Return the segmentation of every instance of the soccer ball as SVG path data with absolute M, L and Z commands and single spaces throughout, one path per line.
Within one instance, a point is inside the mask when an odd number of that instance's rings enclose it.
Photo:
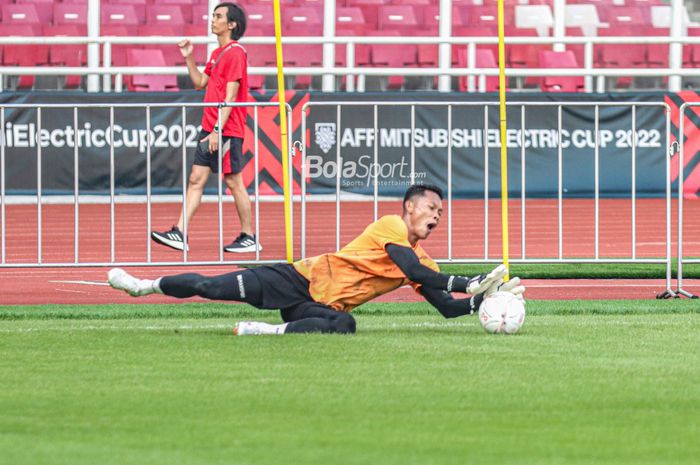
M 499 333 L 512 334 L 517 332 L 523 324 L 525 317 L 525 304 L 510 292 L 495 292 L 484 299 L 479 308 L 479 319 L 483 328 L 490 333 Z

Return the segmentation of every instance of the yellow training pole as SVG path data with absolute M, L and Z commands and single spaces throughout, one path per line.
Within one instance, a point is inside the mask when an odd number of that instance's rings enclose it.
M 293 260 L 293 254 L 290 207 L 291 205 L 291 188 L 289 176 L 288 145 L 285 86 L 284 82 L 283 65 L 283 57 L 281 39 L 281 24 L 280 1 L 274 0 L 274 18 L 276 45 L 276 54 L 280 120 L 281 152 L 283 170 L 284 212 L 285 226 L 285 235 L 286 257 L 287 262 L 291 263 Z
M 508 214 L 508 183 L 507 146 L 506 131 L 507 127 L 506 120 L 506 90 L 505 67 L 504 20 L 504 0 L 498 0 L 498 35 L 499 39 L 498 46 L 499 72 L 500 129 L 501 149 L 501 193 L 503 260 L 504 264 L 509 267 Z M 505 277 L 506 282 L 509 278 L 509 272 Z

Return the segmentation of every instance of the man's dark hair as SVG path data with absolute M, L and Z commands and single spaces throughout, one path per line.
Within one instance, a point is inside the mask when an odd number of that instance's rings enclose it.
M 215 10 L 221 7 L 227 7 L 227 22 L 236 22 L 236 27 L 231 32 L 231 39 L 236 40 L 240 39 L 244 34 L 246 30 L 246 13 L 241 7 L 233 3 L 228 2 L 217 5 L 214 9 Z
M 428 184 L 416 184 L 411 186 L 406 190 L 403 201 L 405 207 L 405 202 L 411 199 L 416 196 L 424 196 L 426 191 L 431 191 L 438 195 L 441 200 L 443 199 L 443 194 L 442 190 L 438 187 L 434 185 Z

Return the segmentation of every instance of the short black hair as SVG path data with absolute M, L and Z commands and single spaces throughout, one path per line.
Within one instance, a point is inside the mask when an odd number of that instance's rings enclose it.
M 406 190 L 403 201 L 404 205 L 406 201 L 410 200 L 416 196 L 424 196 L 426 191 L 431 191 L 438 195 L 441 200 L 443 199 L 443 194 L 442 189 L 437 186 L 429 184 L 416 184 L 412 185 Z
M 236 40 L 240 39 L 244 35 L 247 26 L 246 19 L 246 12 L 238 5 L 233 3 L 228 2 L 217 5 L 214 9 L 215 10 L 221 7 L 227 7 L 227 22 L 236 22 L 236 27 L 231 32 L 231 39 Z

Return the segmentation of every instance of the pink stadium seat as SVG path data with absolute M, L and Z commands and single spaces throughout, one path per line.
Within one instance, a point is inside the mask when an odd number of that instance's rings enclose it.
M 15 45 L 4 48 L 3 59 L 3 66 L 22 66 L 26 67 L 39 66 L 43 66 L 49 64 L 49 48 L 45 45 Z M 30 89 L 34 86 L 35 80 L 35 76 L 24 75 L 19 77 L 17 89 Z
M 246 48 L 248 60 L 248 65 L 252 67 L 267 67 L 276 66 L 276 51 L 274 45 L 260 44 L 249 44 L 244 46 Z M 264 87 L 265 79 L 264 75 L 253 74 L 249 72 L 248 83 L 250 89 L 260 89 Z
M 273 7 L 270 5 L 249 5 L 245 7 L 247 18 L 247 29 L 246 34 L 256 36 L 274 36 L 274 20 Z
M 322 45 L 307 45 L 287 48 L 284 52 L 284 62 L 285 66 L 302 67 L 309 67 L 320 66 L 322 63 Z M 312 79 L 311 75 L 297 75 L 295 78 L 294 89 L 308 89 L 311 85 Z
M 376 30 L 378 26 L 379 7 L 381 6 L 390 4 L 390 0 L 346 0 L 346 6 L 355 6 L 361 9 L 366 22 L 371 29 L 372 30 Z
M 498 22 L 497 7 L 495 6 L 478 6 L 472 7 L 469 11 L 469 20 L 472 25 L 483 27 L 492 27 L 497 30 Z M 505 26 L 510 26 L 514 25 L 514 9 L 505 9 Z
M 695 67 L 700 67 L 700 44 L 693 44 L 689 45 L 685 45 L 683 49 L 684 65 L 686 64 L 686 59 L 690 66 Z M 700 36 L 700 27 L 689 27 L 687 31 L 688 32 L 688 36 L 693 37 Z
M 414 32 L 419 25 L 414 8 L 409 5 L 390 5 L 379 7 L 378 14 L 378 29 L 381 31 L 389 31 L 391 30 L 409 34 Z
M 153 5 L 147 5 L 146 10 L 146 24 L 155 25 L 165 25 L 181 27 L 186 23 L 192 23 L 192 10 L 179 5 Z
M 623 27 L 631 27 L 650 26 L 651 22 L 650 13 L 648 8 L 617 6 L 604 8 L 601 17 L 601 8 L 598 9 L 601 20 L 610 24 L 610 28 Z
M 430 30 L 434 29 L 437 33 L 440 18 L 439 11 L 440 11 L 439 6 L 432 5 L 425 8 L 423 17 L 422 28 Z M 462 6 L 453 6 L 452 9 L 452 20 L 451 20 L 453 28 L 462 28 L 469 25 L 469 9 Z
M 40 20 L 43 24 L 51 23 L 53 20 L 53 2 L 49 0 L 42 0 L 38 1 L 30 0 L 18 0 L 16 1 L 18 8 L 20 5 L 23 7 L 27 5 L 31 5 L 35 7 L 37 13 Z
M 56 66 L 67 66 L 74 67 L 85 66 L 87 63 L 87 46 L 82 44 L 63 44 L 59 45 L 49 45 L 49 64 Z M 85 33 L 85 25 L 70 24 L 69 25 L 49 26 L 44 26 L 42 29 L 44 36 L 83 36 Z M 64 88 L 75 89 L 80 87 L 81 79 L 81 75 L 70 75 L 65 77 Z
M 166 65 L 171 66 L 184 65 L 185 61 L 177 46 L 177 44 L 181 38 L 183 30 L 182 25 L 178 26 L 172 25 L 142 25 L 138 27 L 138 36 L 173 36 L 172 43 L 168 44 L 153 45 L 144 45 L 143 49 L 159 50 L 162 52 Z M 195 46 L 195 51 L 199 48 L 206 48 L 204 44 Z
M 584 45 L 578 44 L 567 44 L 565 49 L 572 51 L 577 61 L 581 66 L 585 66 L 585 56 Z M 583 28 L 579 27 L 566 27 L 565 33 L 567 37 L 580 37 L 584 36 Z
M 131 48 L 142 48 L 134 44 L 113 44 L 111 47 L 111 65 L 116 66 L 127 66 L 127 50 Z M 108 24 L 101 26 L 101 34 L 104 36 L 128 36 L 138 31 L 135 26 L 128 27 L 121 25 L 112 25 Z
M 413 67 L 417 66 L 417 45 L 384 45 L 378 44 L 376 45 L 371 45 L 370 56 L 370 65 L 374 67 Z M 404 76 L 388 76 L 387 89 L 400 89 L 404 86 L 405 80 Z M 381 35 L 387 34 L 399 36 L 397 31 L 384 31 L 376 34 Z M 357 65 L 363 65 L 359 60 Z
M 85 26 L 87 22 L 87 4 L 69 3 L 55 3 L 53 6 L 53 14 L 54 18 L 53 22 L 55 25 L 74 24 L 79 24 Z
M 13 24 L 24 25 L 40 25 L 47 22 L 50 23 L 52 19 L 50 18 L 47 20 L 42 18 L 39 13 L 39 9 L 36 5 L 30 4 L 7 4 L 2 6 L 2 25 L 9 25 Z M 42 10 L 50 11 L 50 15 L 53 16 L 53 11 L 50 7 L 46 7 Z
M 647 46 L 643 44 L 626 44 L 622 46 L 618 44 L 603 44 L 596 46 L 597 56 L 597 66 L 612 68 L 627 68 L 646 67 Z M 633 36 L 639 33 L 641 26 L 637 27 L 629 27 L 619 26 L 615 28 L 605 29 L 599 29 L 599 36 Z M 622 76 L 617 79 L 617 87 L 628 88 L 632 83 L 632 76 Z
M 367 29 L 367 25 L 364 18 L 362 11 L 359 7 L 338 7 L 336 10 L 336 35 L 345 36 L 363 35 Z
M 282 31 L 284 35 L 299 36 L 317 36 L 323 34 L 323 11 L 316 7 L 288 7 L 281 11 L 282 17 Z
M 190 15 L 192 24 L 204 26 L 207 31 L 210 23 L 211 16 L 211 12 L 209 11 L 209 7 L 207 3 L 196 3 L 191 5 L 191 13 Z M 247 25 L 250 27 L 250 24 Z
M 647 47 L 646 63 L 648 67 L 669 67 L 669 44 L 648 44 Z M 669 37 L 669 29 L 648 27 L 643 29 L 643 35 L 648 36 L 662 36 Z
M 485 49 L 477 49 L 476 51 L 475 62 L 476 68 L 498 68 L 497 60 L 492 51 Z M 500 89 L 498 76 L 489 76 L 485 78 L 485 92 L 495 92 Z M 466 75 L 459 78 L 459 90 L 463 92 L 468 91 L 468 84 Z M 459 54 L 459 66 L 465 68 L 468 66 L 466 51 L 462 51 L 464 52 Z M 477 88 L 481 87 L 477 82 Z
M 539 65 L 539 52 L 550 50 L 550 46 L 538 44 L 511 44 L 506 47 L 506 61 L 510 67 L 517 68 L 537 68 Z M 526 28 L 507 27 L 505 32 L 506 36 L 531 37 L 539 37 L 538 30 Z M 527 87 L 539 86 L 541 82 L 540 76 L 529 76 L 524 78 L 524 85 Z M 490 49 L 497 58 L 497 50 Z
M 129 91 L 179 91 L 177 84 L 177 80 L 175 75 L 133 75 L 127 82 Z M 129 66 L 165 66 L 165 60 L 160 50 L 136 49 L 129 49 L 127 53 L 127 62 Z
M 134 5 L 122 4 L 101 4 L 101 25 L 122 26 L 131 26 L 131 31 L 135 32 L 136 26 L 145 22 L 145 8 L 144 11 L 143 18 L 140 17 Z
M 194 47 L 194 53 L 195 62 L 199 65 L 204 65 L 208 59 L 207 50 L 207 46 L 204 44 L 199 44 Z M 208 33 L 208 29 L 204 28 L 200 25 L 184 25 L 184 37 L 193 37 L 205 35 Z
M 583 76 L 578 77 L 564 76 L 546 76 L 542 79 L 541 90 L 547 92 L 579 92 L 584 90 L 584 80 Z M 572 51 L 557 52 L 552 51 L 542 51 L 540 54 L 540 68 L 580 68 Z

